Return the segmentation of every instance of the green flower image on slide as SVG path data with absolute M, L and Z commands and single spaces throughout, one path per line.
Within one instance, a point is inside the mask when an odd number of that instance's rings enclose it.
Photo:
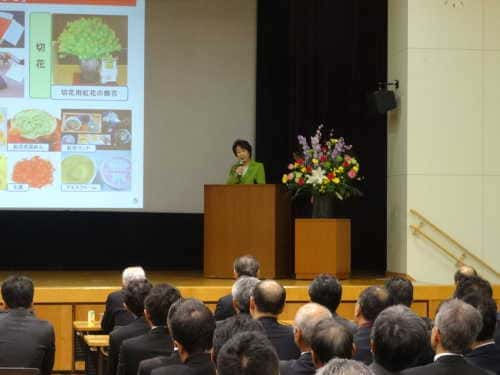
M 106 58 L 111 57 L 111 53 L 121 51 L 121 43 L 114 30 L 105 23 L 102 18 L 96 17 L 82 18 L 68 23 L 58 39 L 59 47 L 58 51 L 61 58 L 71 55 L 77 56 L 81 60 Z

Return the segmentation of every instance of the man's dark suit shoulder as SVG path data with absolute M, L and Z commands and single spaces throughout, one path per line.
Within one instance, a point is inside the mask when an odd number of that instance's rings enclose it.
M 268 317 L 258 318 L 265 330 L 267 336 L 275 348 L 278 354 L 279 360 L 285 360 L 298 359 L 300 356 L 300 352 L 294 341 L 293 328 L 279 323 L 276 318 Z
M 130 323 L 135 319 L 133 315 L 128 311 L 125 308 L 123 304 L 124 302 L 124 290 L 120 289 L 109 294 L 106 300 L 105 307 L 105 311 L 101 322 L 101 326 L 102 330 L 106 333 L 110 333 L 115 327 L 128 325 Z
M 108 374 L 115 374 L 117 369 L 120 347 L 124 340 L 141 335 L 149 331 L 150 328 L 145 319 L 144 316 L 141 316 L 128 325 L 120 327 L 112 331 L 109 337 L 108 371 Z
M 439 375 L 444 374 L 477 375 L 482 375 L 491 374 L 491 373 L 470 364 L 466 362 L 462 356 L 454 355 L 452 356 L 447 356 L 441 357 L 434 362 L 426 365 L 403 370 L 400 374 L 405 375 Z
M 159 356 L 169 356 L 173 350 L 173 343 L 165 327 L 156 327 L 145 334 L 127 339 L 123 341 L 120 348 L 118 365 L 117 370 L 117 375 L 136 375 L 139 367 L 139 363 L 143 360 Z
M 54 362 L 55 350 L 55 337 L 53 325 L 45 320 L 38 319 L 30 309 L 12 309 L 3 314 L 0 320 L 0 335 L 2 339 L 0 343 L 0 366 L 11 367 L 26 367 L 39 368 L 42 375 L 46 375 L 51 373 Z
M 302 354 L 297 360 L 280 361 L 280 375 L 314 375 L 316 371 L 313 362 L 311 353 L 307 352 Z
M 370 347 L 370 338 L 371 326 L 360 326 L 354 336 L 354 342 L 357 350 L 353 358 L 354 359 L 364 363 L 364 364 L 369 365 L 371 364 L 373 359 Z
M 214 315 L 216 321 L 221 321 L 226 319 L 236 314 L 236 312 L 233 307 L 233 304 L 232 295 L 230 294 L 220 298 L 217 303 Z
M 500 375 L 500 346 L 493 344 L 490 345 L 482 346 L 467 353 L 466 357 L 466 361 L 473 365 L 493 372 Z
M 154 358 L 144 360 L 140 362 L 138 371 L 137 375 L 150 375 L 154 369 L 166 366 L 180 364 L 182 363 L 178 354 L 178 352 L 174 352 L 169 356 L 158 356 Z
M 189 357 L 187 361 L 184 363 L 162 367 L 154 369 L 151 373 L 151 375 L 182 375 L 186 374 L 193 375 L 216 375 L 215 367 L 212 361 L 209 353 L 199 353 Z

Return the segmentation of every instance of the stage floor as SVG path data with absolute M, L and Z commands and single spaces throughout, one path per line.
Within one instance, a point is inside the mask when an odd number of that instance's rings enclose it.
M 8 276 L 15 273 L 25 275 L 31 278 L 37 288 L 61 288 L 69 287 L 92 288 L 119 288 L 121 285 L 121 271 L 10 271 L 0 270 L 0 280 L 4 280 Z M 220 279 L 204 278 L 202 271 L 147 271 L 148 278 L 153 284 L 166 282 L 179 287 L 231 287 L 234 281 L 233 279 Z M 384 277 L 376 277 L 360 276 L 345 280 L 341 280 L 343 285 L 364 286 L 382 284 L 388 278 Z M 305 287 L 310 284 L 311 280 L 278 279 L 280 283 L 287 287 Z

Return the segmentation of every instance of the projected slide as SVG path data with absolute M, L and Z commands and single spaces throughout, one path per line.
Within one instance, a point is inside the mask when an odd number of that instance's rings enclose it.
M 145 0 L 1 0 L 0 5 L 0 208 L 96 209 L 143 208 L 144 71 Z

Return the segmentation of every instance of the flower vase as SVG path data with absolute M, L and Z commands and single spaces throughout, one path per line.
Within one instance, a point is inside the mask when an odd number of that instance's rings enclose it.
M 99 83 L 99 61 L 96 59 L 82 59 L 80 62 L 80 68 L 81 72 L 80 77 L 80 82 L 86 84 L 95 84 Z
M 334 212 L 334 206 L 333 206 L 335 198 L 334 195 L 324 194 L 322 195 L 318 195 L 313 197 L 312 206 L 312 218 L 333 218 Z

